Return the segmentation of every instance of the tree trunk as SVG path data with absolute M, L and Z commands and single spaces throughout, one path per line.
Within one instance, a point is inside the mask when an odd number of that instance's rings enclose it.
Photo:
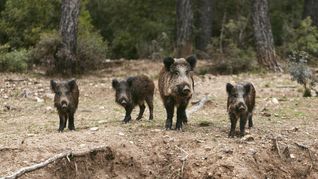
M 198 38 L 197 43 L 197 48 L 202 51 L 205 51 L 206 49 L 212 34 L 212 4 L 213 0 L 200 0 L 199 19 L 199 29 L 200 29 Z
M 177 33 L 177 42 L 176 46 L 177 46 L 176 52 L 176 56 L 179 57 L 185 57 L 192 54 L 192 32 L 193 16 L 192 9 L 191 0 L 177 0 L 176 3 L 176 13 Z
M 255 38 L 257 55 L 258 63 L 266 68 L 275 72 L 282 72 L 282 68 L 280 66 L 277 62 L 277 56 L 275 52 L 273 36 L 269 17 L 268 12 L 268 1 L 266 0 L 253 0 L 252 7 L 252 16 L 253 22 L 254 36 Z
M 59 32 L 62 38 L 62 44 L 58 51 L 59 63 L 58 68 L 62 68 L 57 70 L 67 74 L 71 74 L 75 72 L 76 64 L 76 60 L 77 40 L 77 36 L 78 20 L 80 8 L 80 0 L 62 0 L 60 27 Z
M 304 6 L 303 17 L 304 19 L 308 17 L 308 16 L 311 17 L 312 21 L 315 26 L 318 26 L 318 1 L 316 0 L 305 0 L 304 2 Z

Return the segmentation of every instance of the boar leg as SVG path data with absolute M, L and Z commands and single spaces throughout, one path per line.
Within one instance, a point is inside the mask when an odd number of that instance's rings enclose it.
M 187 121 L 186 112 L 186 105 L 180 105 L 177 109 L 177 119 L 176 126 L 176 130 L 181 130 L 182 128 L 182 124 L 186 119 Z
M 153 97 L 151 96 L 152 97 L 148 97 L 145 99 L 147 104 L 149 108 L 149 120 L 152 120 L 153 118 Z
M 66 126 L 67 115 L 61 114 L 59 114 L 60 124 L 59 122 L 59 127 L 58 131 L 60 132 L 64 132 L 63 131 Z
M 243 137 L 245 134 L 245 128 L 248 116 L 248 114 L 242 114 L 240 117 L 240 137 Z
M 72 113 L 69 115 L 69 119 L 68 126 L 69 130 L 75 130 L 74 119 L 74 113 Z
M 172 129 L 172 120 L 174 113 L 174 103 L 173 99 L 169 98 L 165 100 L 165 107 L 167 115 L 166 124 L 166 129 Z
M 228 136 L 232 138 L 233 138 L 235 134 L 235 130 L 237 121 L 237 116 L 236 118 L 235 114 L 231 113 L 229 114 L 231 125 L 230 131 Z
M 136 120 L 140 120 L 142 117 L 145 110 L 145 104 L 143 103 L 140 105 L 139 106 L 140 110 L 137 118 L 136 119 Z
M 248 126 L 249 128 L 253 127 L 253 123 L 252 119 L 253 115 L 252 113 L 249 113 L 248 118 Z
M 131 119 L 131 113 L 133 108 L 129 106 L 125 108 L 126 112 L 126 113 L 125 117 L 123 121 L 124 123 L 128 123 Z

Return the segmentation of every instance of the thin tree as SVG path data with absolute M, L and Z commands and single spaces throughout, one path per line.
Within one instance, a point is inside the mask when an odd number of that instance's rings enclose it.
M 176 0 L 176 16 L 177 32 L 176 37 L 177 35 L 176 52 L 176 56 L 179 57 L 185 57 L 191 54 L 192 54 L 192 34 L 193 16 L 191 0 Z
M 61 11 L 61 15 L 59 32 L 60 34 L 62 39 L 62 43 L 60 48 L 59 48 L 57 56 L 58 60 L 57 71 L 67 74 L 71 74 L 75 73 L 76 65 L 77 38 L 78 20 L 80 9 L 80 0 L 62 0 Z
M 280 66 L 277 61 L 277 57 L 274 46 L 273 34 L 272 33 L 270 21 L 268 13 L 268 1 L 266 0 L 253 0 L 252 7 L 252 17 L 253 21 L 254 37 L 255 38 L 257 55 L 258 63 L 263 66 L 270 70 L 277 72 L 282 72 L 282 68 Z
M 318 1 L 316 0 L 305 0 L 304 2 L 304 6 L 303 17 L 304 19 L 308 17 L 308 16 L 311 17 L 312 21 L 315 26 L 318 26 Z
M 213 0 L 200 0 L 199 9 L 199 29 L 200 29 L 197 41 L 197 48 L 202 51 L 206 51 L 206 49 L 212 34 L 212 4 Z

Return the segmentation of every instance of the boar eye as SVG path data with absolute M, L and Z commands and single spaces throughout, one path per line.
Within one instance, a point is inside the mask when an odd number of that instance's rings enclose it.
M 237 98 L 238 97 L 238 93 L 237 95 L 236 93 L 232 95 L 233 97 Z
M 175 71 L 174 73 L 175 75 L 179 75 L 179 71 Z
M 55 93 L 57 94 L 55 95 L 61 96 L 61 92 L 59 91 Z

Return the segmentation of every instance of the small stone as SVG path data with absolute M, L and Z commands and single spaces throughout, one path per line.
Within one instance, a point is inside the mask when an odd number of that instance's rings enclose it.
M 290 158 L 293 159 L 295 159 L 296 158 L 294 154 L 290 154 Z
M 126 135 L 124 133 L 120 132 L 119 131 L 118 135 L 122 136 Z
M 105 107 L 104 106 L 100 106 L 99 109 L 105 109 Z
M 53 111 L 53 108 L 51 106 L 47 106 L 46 109 L 46 111 Z
M 247 141 L 254 141 L 254 137 L 250 135 L 246 135 L 240 140 Z
M 44 99 L 38 98 L 40 97 L 35 97 L 35 100 L 40 103 L 44 102 Z
M 279 104 L 279 102 L 277 98 L 272 98 L 272 103 L 275 104 Z
M 107 120 L 102 120 L 98 121 L 98 124 L 102 124 L 107 123 Z
M 129 141 L 129 143 L 134 144 L 134 142 L 133 141 Z
M 5 94 L 3 97 L 4 99 L 8 99 L 9 97 Z
M 90 127 L 90 131 L 96 131 L 100 129 L 97 127 L 92 127 L 91 129 Z
M 213 149 L 210 147 L 205 147 L 205 151 L 211 151 Z
M 30 133 L 26 135 L 29 137 L 32 137 L 36 135 L 32 133 Z
M 85 145 L 87 144 L 81 144 L 78 146 L 83 147 L 87 146 Z

